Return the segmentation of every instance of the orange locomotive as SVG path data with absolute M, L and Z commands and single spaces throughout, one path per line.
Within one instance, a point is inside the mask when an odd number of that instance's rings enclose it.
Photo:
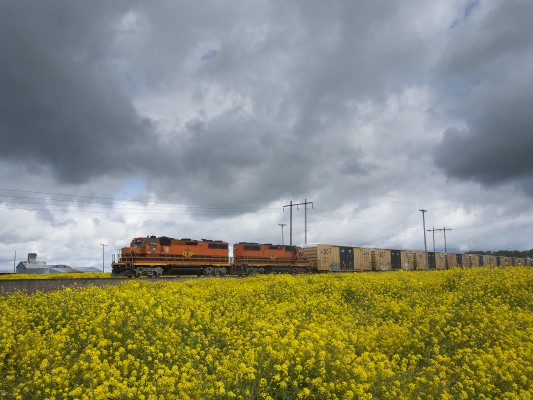
M 291 246 L 253 243 L 241 243 L 233 245 L 234 261 L 230 261 L 228 243 L 217 240 L 207 240 L 175 239 L 167 237 L 149 236 L 145 238 L 138 237 L 132 240 L 130 246 L 121 249 L 117 258 L 113 257 L 112 268 L 112 276 L 139 276 L 144 275 L 157 277 L 163 275 L 212 275 L 216 276 L 228 274 L 245 275 L 253 273 L 274 273 L 279 272 L 300 273 L 309 271 L 309 264 L 301 247 Z
M 129 247 L 122 248 L 116 260 L 114 259 L 112 265 L 112 275 L 138 276 L 143 275 L 153 276 L 191 274 L 222 275 L 226 274 L 230 266 L 229 261 L 228 242 L 208 240 L 175 239 L 166 237 L 150 236 L 145 238 L 134 238 Z
M 308 272 L 310 267 L 302 248 L 295 246 L 264 244 L 241 242 L 233 246 L 234 256 L 233 272 L 237 274 L 285 272 L 294 273 L 301 273 Z

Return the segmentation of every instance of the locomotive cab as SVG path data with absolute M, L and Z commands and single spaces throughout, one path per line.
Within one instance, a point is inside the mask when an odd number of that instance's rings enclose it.
M 122 248 L 121 253 L 124 255 L 134 254 L 137 255 L 143 255 L 155 253 L 158 251 L 159 241 L 160 240 L 153 236 L 144 238 L 140 237 L 138 238 L 134 238 L 131 242 L 129 247 Z

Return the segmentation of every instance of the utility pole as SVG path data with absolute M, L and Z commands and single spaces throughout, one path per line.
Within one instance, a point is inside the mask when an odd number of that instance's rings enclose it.
M 423 223 L 424 241 L 424 248 L 427 253 L 426 233 L 425 224 L 425 213 L 428 211 L 424 209 L 422 209 L 418 210 L 422 212 L 423 219 Z
M 429 256 L 427 250 L 426 234 L 425 221 L 425 213 L 428 211 L 425 209 L 419 209 L 420 212 L 422 212 L 423 222 L 424 243 L 424 246 L 426 258 L 426 267 L 429 268 Z
M 16 250 L 15 252 L 14 259 L 13 268 L 13 272 L 16 273 Z
M 282 206 L 284 211 L 285 207 L 290 207 L 290 246 L 292 246 L 292 230 L 293 232 L 292 225 L 292 208 L 296 206 L 297 207 L 301 205 L 305 205 L 305 244 L 307 244 L 307 205 L 310 204 L 313 206 L 313 202 L 308 202 L 306 198 L 303 203 L 294 204 L 291 200 L 289 205 Z
M 282 245 L 284 245 L 284 236 L 283 229 L 285 225 L 286 227 L 286 224 L 279 224 L 277 225 L 281 226 L 282 238 Z
M 289 205 L 282 206 L 284 211 L 286 207 L 290 207 L 290 245 L 292 248 L 292 212 L 293 204 L 292 200 L 291 200 Z
M 433 249 L 434 253 L 436 251 L 435 248 L 435 229 L 433 226 L 433 229 L 429 229 L 426 231 L 431 232 L 433 233 Z
M 107 245 L 105 244 L 101 244 L 102 248 L 102 268 L 104 273 L 105 271 L 105 259 L 104 254 L 105 256 L 105 252 L 104 250 Z
M 445 253 L 447 253 L 446 238 L 446 230 L 452 230 L 451 228 L 447 228 L 445 227 L 441 229 L 437 229 L 437 231 L 443 231 L 444 235 L 444 239 Z
M 304 204 L 303 202 L 305 209 L 304 207 L 305 211 L 304 213 L 305 217 L 305 239 L 304 244 L 307 245 L 307 205 L 310 203 L 313 209 L 313 202 L 307 202 L 307 199 L 305 199 Z

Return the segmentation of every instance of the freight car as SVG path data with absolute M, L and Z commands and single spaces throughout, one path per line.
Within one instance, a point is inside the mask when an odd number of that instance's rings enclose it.
M 237 275 L 245 275 L 257 273 L 301 273 L 309 271 L 309 265 L 301 247 L 291 246 L 241 242 L 233 246 L 233 260 L 229 256 L 229 246 L 227 242 L 207 239 L 193 240 L 189 238 L 179 239 L 164 237 L 149 236 L 145 238 L 139 237 L 132 240 L 129 247 L 122 248 L 112 262 L 112 276 L 139 276 L 143 275 L 158 277 L 162 275 L 198 275 L 221 276 L 228 274 Z

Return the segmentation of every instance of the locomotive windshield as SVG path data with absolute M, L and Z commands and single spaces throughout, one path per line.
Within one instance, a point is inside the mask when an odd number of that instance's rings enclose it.
M 141 239 L 134 239 L 131 244 L 131 247 L 138 248 L 142 248 L 143 246 L 143 240 Z

